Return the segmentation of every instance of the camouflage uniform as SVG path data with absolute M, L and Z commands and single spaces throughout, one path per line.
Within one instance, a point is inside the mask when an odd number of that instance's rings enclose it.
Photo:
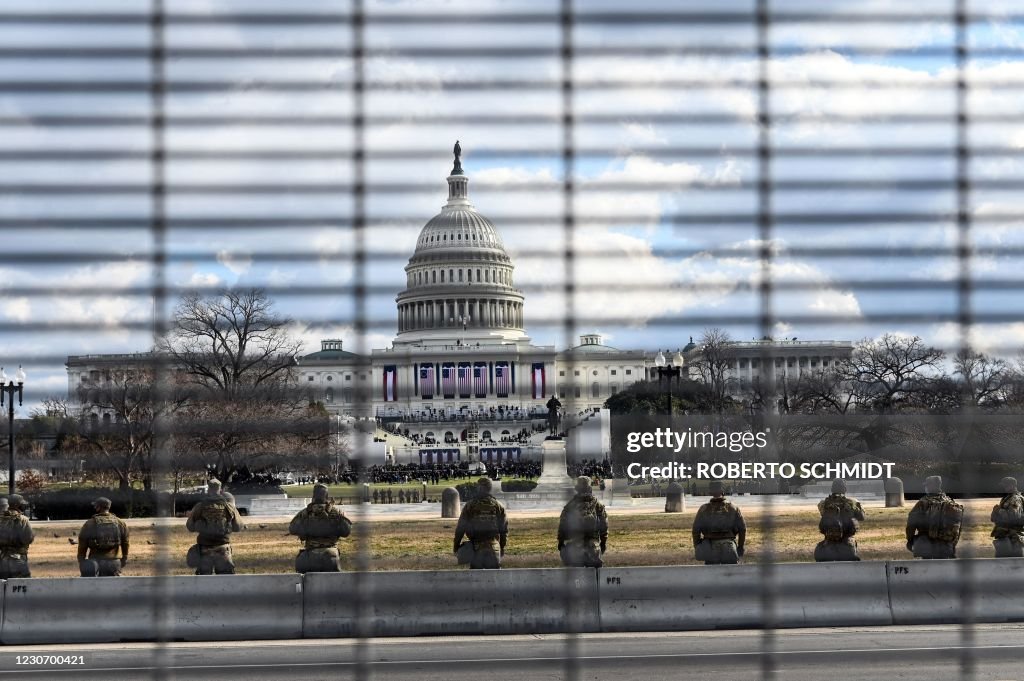
M 103 511 L 95 514 L 83 524 L 78 539 L 77 558 L 81 565 L 85 561 L 91 561 L 93 565 L 87 564 L 83 567 L 83 576 L 121 576 L 122 561 L 127 561 L 129 546 L 129 531 L 125 523 L 109 511 Z
M 241 530 L 240 517 L 236 508 L 220 494 L 213 494 L 197 503 L 191 512 L 186 522 L 187 531 L 197 533 L 197 545 L 192 549 L 198 552 L 197 575 L 223 574 L 234 574 L 235 568 L 232 557 L 230 542 L 230 534 Z
M 296 558 L 296 571 L 300 573 L 311 572 L 341 572 L 339 551 L 336 545 L 339 539 L 351 535 L 352 522 L 330 501 L 314 501 L 297 514 L 290 523 L 289 534 L 296 535 L 305 545 Z
M 959 539 L 962 519 L 963 507 L 955 502 L 943 492 L 926 493 L 915 505 L 909 513 L 906 529 L 907 548 L 913 552 L 914 556 L 926 559 L 950 559 L 956 557 L 956 546 Z
M 602 555 L 606 549 L 608 530 L 607 512 L 603 504 L 596 500 L 588 489 L 586 492 L 579 492 L 566 505 L 561 513 L 558 530 L 558 548 L 564 565 L 579 567 L 603 567 Z
M 474 555 L 470 565 L 470 569 L 499 569 L 507 539 L 508 527 L 506 512 L 500 503 L 490 494 L 485 494 L 470 501 L 464 506 L 455 530 L 454 546 L 457 551 L 464 535 L 473 543 Z
M 746 529 L 741 511 L 723 498 L 713 498 L 699 508 L 695 517 L 692 532 L 693 541 L 698 560 L 704 560 L 705 564 L 735 564 L 743 553 Z
M 11 508 L 0 515 L 0 579 L 21 578 L 27 578 L 31 576 L 28 562 L 28 552 L 29 546 L 34 540 L 34 533 L 31 528 L 28 518 L 17 508 Z
M 1005 495 L 998 504 L 994 506 L 991 516 L 991 520 L 995 526 L 991 533 L 996 551 L 996 557 L 1024 557 L 1024 496 L 1018 491 L 1014 491 Z
M 859 528 L 857 523 L 865 520 L 865 514 L 859 501 L 840 492 L 836 492 L 821 500 L 818 505 L 820 515 L 819 530 L 825 537 L 815 548 L 814 557 L 817 562 L 844 561 L 859 561 L 858 547 L 854 536 Z

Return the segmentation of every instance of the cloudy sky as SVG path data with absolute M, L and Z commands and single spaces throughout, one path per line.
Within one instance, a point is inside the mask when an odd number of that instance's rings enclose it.
M 574 236 L 565 243 L 561 34 L 554 2 L 522 0 L 368 0 L 365 35 L 366 201 L 370 332 L 363 347 L 386 347 L 395 330 L 394 300 L 420 228 L 444 204 L 452 144 L 461 139 L 472 201 L 498 228 L 516 263 L 516 284 L 527 295 L 526 322 L 536 343 L 565 346 L 566 267 L 561 255 L 571 245 L 576 333 L 599 331 L 617 348 L 676 348 L 708 326 L 723 325 L 739 340 L 760 336 L 761 233 L 758 227 L 758 64 L 750 1 L 629 2 L 580 1 L 573 39 Z M 776 337 L 854 340 L 888 331 L 918 334 L 947 348 L 958 345 L 956 138 L 956 77 L 952 1 L 790 0 L 770 3 L 777 15 L 769 33 L 771 180 L 771 313 Z M 270 0 L 168 0 L 167 49 L 167 283 L 177 292 L 254 285 L 267 287 L 313 351 L 322 337 L 341 337 L 354 349 L 352 187 L 353 39 L 345 2 L 291 1 L 287 7 L 308 20 L 199 20 L 211 15 L 282 11 Z M 154 238 L 150 230 L 149 26 L 131 18 L 148 7 L 146 2 L 90 0 L 90 21 L 64 22 L 16 19 L 25 4 L 0 3 L 0 159 L 4 189 L 0 193 L 0 363 L 27 365 L 32 399 L 64 391 L 66 355 L 145 350 L 151 343 Z M 1024 235 L 1020 189 L 1024 174 L 1024 27 L 1010 2 L 970 2 L 968 84 L 969 142 L 973 343 L 1012 356 L 1024 343 Z M 30 11 L 83 11 L 78 1 L 36 0 Z M 257 50 L 256 56 L 222 58 L 219 51 Z M 63 49 L 63 56 L 43 58 L 41 48 Z

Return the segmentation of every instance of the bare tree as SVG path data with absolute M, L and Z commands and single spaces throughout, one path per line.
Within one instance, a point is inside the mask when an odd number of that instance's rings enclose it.
M 271 300 L 262 289 L 250 289 L 242 291 L 227 291 L 213 297 L 186 295 L 175 311 L 173 327 L 160 348 L 179 373 L 180 380 L 191 388 L 188 402 L 181 411 L 177 433 L 184 446 L 203 455 L 221 479 L 228 483 L 240 469 L 251 470 L 281 461 L 326 441 L 329 423 L 325 413 L 298 389 L 296 357 L 302 344 L 289 333 L 290 319 L 276 316 Z
M 173 377 L 166 377 L 158 385 L 155 372 L 151 364 L 129 367 L 121 367 L 105 372 L 102 378 L 80 384 L 73 402 L 60 398 L 51 398 L 44 401 L 44 412 L 62 418 L 72 429 L 63 446 L 65 451 L 84 455 L 97 454 L 104 467 L 116 476 L 120 489 L 128 489 L 134 480 L 141 480 L 146 490 L 152 487 L 152 459 L 157 421 L 171 416 L 185 403 L 185 394 L 174 387 Z
M 961 391 L 965 403 L 975 407 L 997 408 L 1007 401 L 1009 390 L 1013 381 L 1013 374 L 1008 363 L 1003 359 L 991 357 L 970 348 L 962 348 L 953 359 L 953 372 L 960 377 Z
M 735 362 L 735 353 L 732 340 L 727 331 L 720 328 L 705 329 L 699 344 L 699 351 L 695 359 L 689 364 L 697 373 L 701 381 L 709 388 L 712 407 L 714 411 L 721 413 L 727 405 L 733 381 L 729 373 Z
M 861 409 L 887 414 L 895 413 L 905 404 L 910 403 L 914 393 L 930 390 L 930 382 L 937 377 L 944 354 L 942 350 L 929 346 L 918 336 L 909 337 L 887 333 L 877 339 L 865 339 L 856 344 L 850 357 L 840 362 L 837 370 Z

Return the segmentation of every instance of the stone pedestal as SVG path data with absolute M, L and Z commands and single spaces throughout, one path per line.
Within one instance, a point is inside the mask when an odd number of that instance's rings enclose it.
M 682 512 L 684 510 L 683 489 L 679 483 L 672 482 L 667 486 L 665 512 L 668 513 Z
M 902 480 L 898 477 L 886 478 L 884 482 L 885 500 L 885 507 L 904 507 L 904 488 Z
M 542 472 L 534 492 L 560 491 L 566 489 L 572 491 L 574 483 L 573 479 L 568 475 L 566 459 L 566 445 L 564 439 L 547 439 L 541 444 L 542 466 Z
M 461 502 L 459 493 L 457 489 L 453 487 L 449 487 L 442 491 L 442 506 L 441 518 L 455 518 L 459 517 L 461 509 Z

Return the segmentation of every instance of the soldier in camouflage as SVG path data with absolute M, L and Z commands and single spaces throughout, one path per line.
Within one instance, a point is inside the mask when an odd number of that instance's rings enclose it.
M 500 569 L 507 541 L 508 525 L 505 509 L 492 495 L 492 481 L 484 476 L 478 480 L 476 497 L 465 504 L 455 530 L 454 545 L 454 552 L 458 554 L 463 537 L 467 536 L 474 549 L 470 569 Z
M 196 567 L 196 575 L 225 574 L 234 574 L 235 568 L 233 561 L 230 542 L 230 534 L 241 530 L 240 517 L 236 508 L 221 492 L 221 483 L 215 479 L 208 481 L 208 495 L 193 508 L 186 522 L 187 531 L 197 533 L 197 543 L 190 551 L 190 567 Z
M 79 533 L 77 555 L 83 577 L 110 576 L 121 576 L 121 570 L 127 563 L 129 548 L 129 530 L 124 522 L 110 512 L 111 502 L 109 498 L 101 497 L 92 502 L 95 514 L 85 522 Z
M 861 504 L 857 499 L 846 496 L 847 486 L 844 480 L 838 479 L 832 482 L 831 494 L 819 502 L 818 507 L 820 515 L 819 530 L 825 537 L 815 548 L 814 557 L 817 562 L 842 561 L 860 561 L 856 539 L 853 538 L 859 528 L 858 523 L 865 520 L 865 515 Z
M 296 558 L 296 571 L 300 573 L 313 572 L 341 572 L 340 559 L 337 543 L 339 539 L 350 535 L 352 527 L 351 522 L 329 497 L 327 486 L 318 483 L 314 485 L 312 502 L 295 516 L 289 526 L 289 534 L 296 535 L 305 545 Z
M 744 554 L 744 548 L 746 531 L 745 522 L 739 509 L 724 499 L 724 484 L 719 481 L 712 481 L 709 486 L 712 496 L 711 500 L 700 507 L 695 517 L 692 532 L 696 558 L 708 564 L 736 564 Z
M 1024 557 L 1024 496 L 1018 491 L 1017 480 L 1011 477 L 1006 477 L 1001 480 L 1000 485 L 1004 495 L 1000 501 L 992 510 L 991 519 L 995 526 L 991 533 L 996 557 Z
M 907 548 L 916 557 L 927 559 L 950 559 L 956 557 L 956 547 L 960 534 L 964 507 L 955 502 L 942 491 L 942 480 L 940 476 L 931 476 L 925 479 L 925 494 L 915 505 L 909 513 L 906 528 Z
M 31 528 L 30 523 L 24 512 L 28 506 L 27 502 L 21 495 L 13 494 L 7 497 L 8 507 L 0 516 L 0 579 L 21 578 L 31 577 L 28 560 L 28 552 L 29 546 L 34 540 L 34 533 Z
M 608 526 L 607 513 L 604 505 L 595 499 L 592 492 L 591 480 L 586 476 L 580 476 L 575 480 L 575 497 L 567 503 L 561 514 L 558 529 L 558 549 L 564 565 L 572 567 L 603 567 L 602 555 L 606 550 L 607 546 Z

